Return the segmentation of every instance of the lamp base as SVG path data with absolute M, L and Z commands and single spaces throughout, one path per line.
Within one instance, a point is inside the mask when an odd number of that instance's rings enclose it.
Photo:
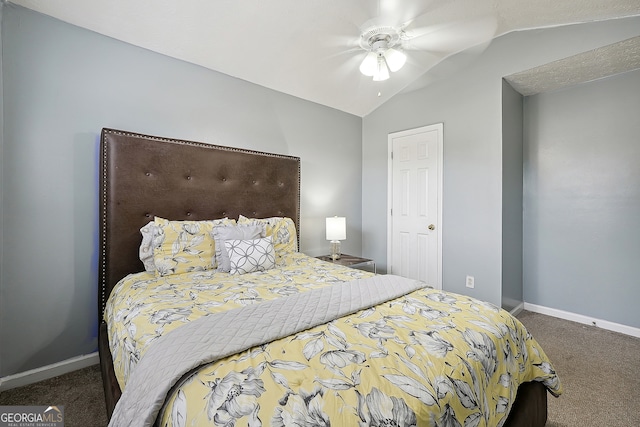
M 331 254 L 330 256 L 333 261 L 340 259 L 341 254 L 340 249 L 340 241 L 336 240 L 332 240 L 331 243 Z

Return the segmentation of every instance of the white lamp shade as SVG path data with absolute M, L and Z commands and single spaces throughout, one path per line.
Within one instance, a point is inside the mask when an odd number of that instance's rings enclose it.
M 339 217 L 335 216 L 326 218 L 326 239 L 331 241 L 336 240 L 346 240 L 346 217 Z
M 392 48 L 389 48 L 384 54 L 387 64 L 391 72 L 395 72 L 402 68 L 405 63 L 407 58 L 405 54 L 402 52 Z
M 381 56 L 379 56 L 377 60 L 377 69 L 373 76 L 373 81 L 383 81 L 389 79 L 389 70 L 385 61 L 385 59 Z
M 363 75 L 368 76 L 373 76 L 377 69 L 377 54 L 373 52 L 369 52 L 365 57 L 363 61 L 360 66 L 360 70 Z

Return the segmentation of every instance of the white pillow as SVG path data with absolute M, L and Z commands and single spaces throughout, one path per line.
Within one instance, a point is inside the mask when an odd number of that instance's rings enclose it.
M 217 271 L 224 272 L 230 272 L 230 265 L 229 256 L 224 242 L 227 240 L 251 240 L 265 237 L 265 226 L 262 224 L 243 224 L 245 225 L 227 226 L 214 226 L 211 236 L 215 242 L 215 247 L 216 259 L 218 267 Z
M 229 256 L 230 264 L 230 274 L 242 274 L 260 271 L 264 271 L 275 267 L 275 253 L 271 236 L 263 238 L 250 240 L 225 240 L 224 244 Z
M 240 215 L 237 222 L 239 224 L 265 224 L 266 236 L 272 236 L 274 247 L 276 254 L 276 261 L 277 265 L 283 265 L 284 258 L 287 254 L 296 252 L 298 251 L 297 238 L 297 233 L 295 224 L 291 218 L 285 217 L 275 217 L 256 219 L 258 218 L 248 218 Z

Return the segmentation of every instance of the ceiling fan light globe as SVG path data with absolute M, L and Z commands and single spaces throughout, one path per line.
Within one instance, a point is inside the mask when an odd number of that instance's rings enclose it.
M 381 56 L 379 56 L 377 62 L 377 66 L 376 71 L 373 76 L 373 81 L 383 81 L 389 79 L 389 70 L 386 63 L 385 59 Z
M 377 70 L 378 65 L 377 64 L 377 55 L 373 52 L 369 52 L 365 57 L 360 66 L 360 70 L 363 75 L 373 77 Z
M 399 70 L 403 67 L 406 62 L 407 57 L 404 53 L 398 50 L 392 48 L 388 48 L 384 54 L 387 64 L 391 72 L 395 72 Z

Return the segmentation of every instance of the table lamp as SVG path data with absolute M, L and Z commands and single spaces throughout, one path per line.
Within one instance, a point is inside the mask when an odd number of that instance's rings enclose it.
M 346 218 L 334 216 L 326 218 L 326 239 L 331 241 L 331 259 L 335 261 L 340 258 L 340 240 L 346 240 Z

